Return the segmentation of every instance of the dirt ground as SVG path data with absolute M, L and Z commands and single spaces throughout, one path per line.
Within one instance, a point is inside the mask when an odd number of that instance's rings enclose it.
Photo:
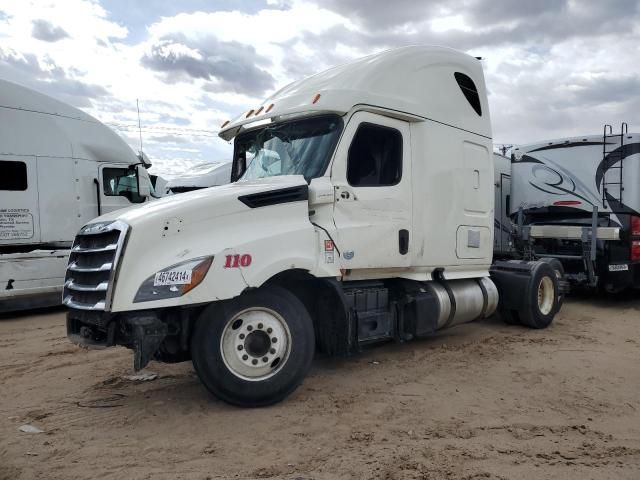
M 605 300 L 586 297 L 569 299 L 553 325 L 543 332 L 503 325 L 495 318 L 451 329 L 431 339 L 400 345 L 385 345 L 348 359 L 317 359 L 307 380 L 287 401 L 271 408 L 248 410 L 231 407 L 211 397 L 196 378 L 190 363 L 167 365 L 152 362 L 146 369 L 160 374 L 156 381 L 136 382 L 123 378 L 132 373 L 132 354 L 123 347 L 91 352 L 70 344 L 65 337 L 64 313 L 60 310 L 0 319 L 0 478 L 13 479 L 172 479 L 257 478 L 312 479 L 640 479 L 640 298 Z M 26 424 L 41 428 L 44 433 L 22 433 L 18 428 Z

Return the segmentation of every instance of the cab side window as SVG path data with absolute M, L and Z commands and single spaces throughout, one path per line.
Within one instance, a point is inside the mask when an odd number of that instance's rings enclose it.
M 24 191 L 28 189 L 27 176 L 27 168 L 26 163 L 18 161 L 0 161 L 0 190 L 11 191 Z
M 367 123 L 363 123 L 359 126 L 349 149 L 347 164 L 347 179 L 350 186 L 359 187 L 391 186 L 400 183 L 402 173 L 402 134 L 397 130 Z
M 135 171 L 125 168 L 104 168 L 102 173 L 103 177 L 103 191 L 105 196 L 123 196 L 133 203 L 143 203 L 146 199 L 138 194 L 138 186 Z

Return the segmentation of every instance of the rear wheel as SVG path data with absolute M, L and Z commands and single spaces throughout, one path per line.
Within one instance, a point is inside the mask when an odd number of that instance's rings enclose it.
M 559 308 L 559 300 L 558 279 L 555 271 L 549 263 L 542 261 L 537 261 L 533 266 L 526 294 L 527 296 L 524 308 L 518 311 L 520 323 L 526 326 L 538 329 L 545 328 L 550 325 Z
M 551 266 L 554 271 L 559 282 L 564 279 L 565 273 L 564 268 L 562 264 L 558 259 L 554 258 L 543 258 L 540 260 L 547 263 Z M 558 308 L 561 308 L 565 296 L 558 292 Z
M 252 407 L 269 405 L 284 399 L 302 382 L 310 366 L 314 354 L 315 342 L 312 321 L 303 304 L 292 293 L 278 286 L 268 286 L 247 293 L 229 301 L 212 304 L 203 311 L 196 324 L 191 341 L 191 348 L 194 367 L 201 380 L 212 393 L 226 402 L 239 406 Z

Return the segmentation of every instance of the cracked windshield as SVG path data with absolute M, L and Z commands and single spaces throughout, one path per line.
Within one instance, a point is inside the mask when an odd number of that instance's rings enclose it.
M 302 175 L 308 180 L 322 175 L 334 149 L 342 126 L 342 122 L 339 116 L 325 116 L 305 120 L 285 123 L 248 132 L 237 139 L 237 156 L 246 155 L 247 168 L 240 181 L 247 181 L 261 178 L 284 175 Z

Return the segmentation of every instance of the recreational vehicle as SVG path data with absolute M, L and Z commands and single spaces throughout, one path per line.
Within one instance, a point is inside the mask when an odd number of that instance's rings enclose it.
M 562 262 L 568 278 L 574 284 L 600 287 L 609 292 L 616 292 L 631 287 L 640 287 L 640 134 L 628 133 L 627 125 L 623 123 L 619 134 L 613 134 L 611 126 L 605 126 L 603 135 L 572 137 L 520 146 L 512 150 L 512 165 L 510 211 L 511 218 L 518 227 L 520 246 L 528 257 L 554 257 Z
M 493 314 L 497 309 L 507 321 L 541 329 L 549 325 L 558 311 L 561 282 L 548 262 L 493 262 L 494 177 L 490 118 L 482 68 L 478 59 L 450 49 L 435 47 L 407 47 L 380 53 L 291 84 L 221 128 L 220 137 L 234 143 L 232 184 L 168 197 L 136 209 L 104 215 L 82 227 L 74 243 L 64 288 L 68 335 L 72 341 L 89 346 L 125 345 L 134 351 L 134 368 L 142 368 L 152 359 L 169 362 L 191 359 L 198 375 L 208 389 L 227 402 L 244 406 L 263 406 L 282 400 L 302 382 L 317 349 L 332 355 L 347 355 L 373 344 L 391 341 L 403 342 Z
M 138 157 L 118 135 L 94 118 L 77 109 L 36 92 L 9 82 L 0 81 L 0 312 L 60 304 L 65 273 L 72 242 L 79 228 L 93 218 L 129 206 L 141 204 L 149 200 L 152 190 L 146 157 Z

